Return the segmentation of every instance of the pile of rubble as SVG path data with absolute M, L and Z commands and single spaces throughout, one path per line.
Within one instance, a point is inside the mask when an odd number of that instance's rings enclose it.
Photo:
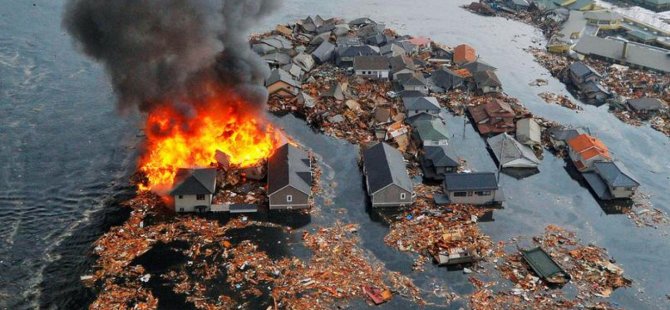
M 650 227 L 657 228 L 661 225 L 666 225 L 670 224 L 670 217 L 667 213 L 660 209 L 653 207 L 649 195 L 642 192 L 639 189 L 632 197 L 633 204 L 632 208 L 628 208 L 625 213 L 629 219 L 630 219 L 639 227 Z
M 580 106 L 571 101 L 566 95 L 562 95 L 562 96 L 554 93 L 548 92 L 543 92 L 538 95 L 546 102 L 552 104 L 557 104 L 564 107 L 568 108 L 572 110 L 583 110 Z
M 399 250 L 413 252 L 420 255 L 414 265 L 414 270 L 422 270 L 422 265 L 428 261 L 428 257 L 432 257 L 436 262 L 441 263 L 440 255 L 449 257 L 449 254 L 466 254 L 472 258 L 472 262 L 489 255 L 492 243 L 490 237 L 483 234 L 476 224 L 478 218 L 484 215 L 487 209 L 464 205 L 450 205 L 448 209 L 436 206 L 433 200 L 433 195 L 439 195 L 439 186 L 418 185 L 415 189 L 417 193 L 417 200 L 414 205 L 391 224 L 389 233 L 384 239 L 386 244 Z
M 539 307 L 547 309 L 566 308 L 599 307 L 611 308 L 611 305 L 603 300 L 618 288 L 630 286 L 631 282 L 623 276 L 623 269 L 613 263 L 604 249 L 591 245 L 585 245 L 581 244 L 574 233 L 553 225 L 549 225 L 542 236 L 534 237 L 532 242 L 535 246 L 539 246 L 550 255 L 552 259 L 562 267 L 571 277 L 568 286 L 574 287 L 576 294 L 574 299 L 567 298 L 560 290 L 554 290 L 555 286 L 547 283 L 535 274 L 519 252 L 520 241 L 514 237 L 512 242 L 506 245 L 500 244 L 496 250 L 495 266 L 507 280 L 513 283 L 514 287 L 506 291 L 494 292 L 491 288 L 496 283 L 485 283 L 475 278 L 473 282 L 478 289 L 470 298 L 471 306 L 475 309 L 506 309 L 521 304 L 531 303 L 533 308 Z M 503 250 L 506 246 L 512 250 L 507 253 Z

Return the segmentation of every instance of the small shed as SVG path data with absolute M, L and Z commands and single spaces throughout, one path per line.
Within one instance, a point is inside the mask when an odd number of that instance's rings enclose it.
M 541 145 L 541 128 L 537 122 L 532 118 L 527 118 L 516 121 L 516 139 L 520 142 L 526 145 Z

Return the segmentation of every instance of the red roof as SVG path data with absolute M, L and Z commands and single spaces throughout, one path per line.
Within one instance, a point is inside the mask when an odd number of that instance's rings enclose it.
M 460 44 L 462 45 L 458 45 L 454 50 L 454 52 L 453 61 L 457 64 L 462 64 L 472 62 L 476 60 L 477 59 L 476 50 L 472 47 L 466 44 Z
M 413 44 L 419 46 L 427 46 L 429 45 L 431 41 L 429 38 L 421 37 L 414 37 L 409 40 L 408 41 Z
M 588 160 L 597 156 L 601 156 L 607 159 L 611 159 L 607 146 L 600 140 L 587 134 L 581 134 L 567 141 L 568 146 L 576 153 L 580 155 L 584 160 Z

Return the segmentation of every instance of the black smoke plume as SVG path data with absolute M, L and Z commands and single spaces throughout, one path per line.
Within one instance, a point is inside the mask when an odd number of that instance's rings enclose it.
M 277 0 L 68 0 L 63 21 L 64 28 L 76 39 L 76 44 L 88 55 L 104 64 L 113 84 L 113 88 L 117 95 L 120 109 L 124 111 L 137 107 L 141 111 L 147 111 L 154 105 L 168 102 L 183 101 L 207 95 L 205 84 L 213 81 L 222 87 L 234 90 L 248 101 L 259 104 L 267 101 L 267 92 L 262 84 L 268 69 L 261 59 L 250 49 L 247 41 L 248 29 L 262 17 L 276 8 Z

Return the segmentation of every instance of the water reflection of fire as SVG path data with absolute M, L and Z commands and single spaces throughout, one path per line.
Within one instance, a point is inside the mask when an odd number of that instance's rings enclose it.
M 215 154 L 218 149 L 227 155 L 231 164 L 241 167 L 253 166 L 270 156 L 279 143 L 281 135 L 259 115 L 248 107 L 247 103 L 237 95 L 219 92 L 216 96 L 211 96 L 192 105 L 194 113 L 184 113 L 171 105 L 160 105 L 149 112 L 145 125 L 146 139 L 146 149 L 139 161 L 139 170 L 147 176 L 146 184 L 140 184 L 140 190 L 151 190 L 161 193 L 169 191 L 178 168 L 189 167 L 205 167 L 216 161 Z

